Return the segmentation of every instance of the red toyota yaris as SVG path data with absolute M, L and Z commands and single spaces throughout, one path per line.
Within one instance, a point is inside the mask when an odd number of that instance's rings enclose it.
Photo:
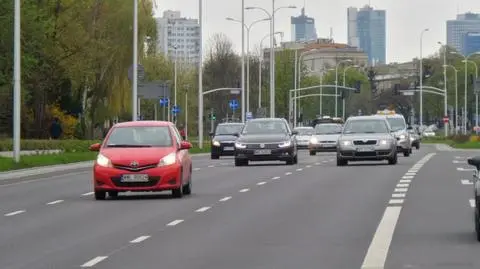
M 192 146 L 189 142 L 183 140 L 175 126 L 172 122 L 152 121 L 137 121 L 120 123 L 113 126 L 106 136 L 104 141 L 90 146 L 90 151 L 100 151 L 94 165 L 93 180 L 95 199 L 105 200 L 107 192 L 110 197 L 117 197 L 119 192 L 134 191 L 160 191 L 171 190 L 173 196 L 179 198 L 186 194 L 191 194 L 192 161 L 188 151 Z

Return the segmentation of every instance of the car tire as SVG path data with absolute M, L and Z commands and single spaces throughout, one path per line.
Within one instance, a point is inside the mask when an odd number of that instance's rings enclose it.
M 409 157 L 411 152 L 410 151 L 409 149 L 408 151 L 404 151 L 403 153 L 404 157 Z
M 108 194 L 109 197 L 113 198 L 117 198 L 119 193 L 115 191 L 109 191 Z
M 211 159 L 219 159 L 220 156 L 215 154 L 211 154 Z
M 315 151 L 311 151 L 309 152 L 310 156 L 315 156 L 316 154 L 316 152 Z
M 344 166 L 348 165 L 348 161 L 345 160 L 341 158 L 337 157 L 337 166 Z
M 247 166 L 248 164 L 248 160 L 235 159 L 235 166 Z
M 398 155 L 395 153 L 392 158 L 389 158 L 388 160 L 388 164 L 390 165 L 394 165 L 398 163 Z
M 294 158 L 294 164 L 298 164 L 298 152 L 297 152 Z
M 172 197 L 175 198 L 182 198 L 184 193 L 183 192 L 183 186 L 180 187 L 172 190 Z
M 94 194 L 95 200 L 105 200 L 106 198 L 106 192 L 104 191 L 96 191 L 98 190 L 94 191 Z
M 415 147 L 418 151 L 420 149 L 420 145 L 418 142 L 415 146 Z
M 294 158 L 296 157 L 291 157 L 290 159 L 286 161 L 286 165 L 294 165 L 295 163 L 295 159 Z
M 187 184 L 182 187 L 183 188 L 182 192 L 184 193 L 182 194 L 188 195 L 192 194 L 191 193 L 192 186 L 191 179 L 190 179 Z

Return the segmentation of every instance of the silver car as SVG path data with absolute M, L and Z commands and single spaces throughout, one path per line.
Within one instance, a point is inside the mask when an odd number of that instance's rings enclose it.
M 397 163 L 397 141 L 385 117 L 371 116 L 356 116 L 348 118 L 348 119 L 338 140 L 337 151 L 337 166 L 342 166 L 347 165 L 349 161 L 363 161 L 388 160 L 389 164 L 393 165 Z
M 294 131 L 297 131 L 297 136 L 296 134 L 295 139 L 297 144 L 297 148 L 301 149 L 305 149 L 308 148 L 309 142 L 314 132 L 314 131 L 313 127 L 298 127 L 294 128 Z
M 410 138 L 410 135 L 407 129 L 407 125 L 404 117 L 400 114 L 395 114 L 391 115 L 387 115 L 385 116 L 390 126 L 393 133 L 397 140 L 397 152 L 402 152 L 405 157 L 409 157 L 412 152 L 412 142 Z
M 311 137 L 310 142 L 308 147 L 310 155 L 316 155 L 317 152 L 336 152 L 338 139 L 342 131 L 342 125 L 334 123 L 329 123 L 327 124 L 317 124 L 315 127 L 315 134 Z

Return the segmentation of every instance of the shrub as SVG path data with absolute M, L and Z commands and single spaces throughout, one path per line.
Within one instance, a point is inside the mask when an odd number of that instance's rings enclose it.
M 62 111 L 56 106 L 49 106 L 48 109 L 51 117 L 54 118 L 58 118 L 62 127 L 63 131 L 62 138 L 67 139 L 73 139 L 75 136 L 75 132 L 78 121 L 77 118 L 74 117 L 70 115 L 66 114 Z
M 85 152 L 89 151 L 89 146 L 92 144 L 102 142 L 98 140 L 43 140 L 32 140 L 26 139 L 21 141 L 21 150 L 61 150 L 67 152 Z M 4 140 L 0 140 L 0 151 L 13 151 L 13 141 L 10 139 L 6 139 Z

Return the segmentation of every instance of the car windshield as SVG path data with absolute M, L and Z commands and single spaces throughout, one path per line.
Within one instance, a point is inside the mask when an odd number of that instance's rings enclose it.
M 388 133 L 388 127 L 385 121 L 383 120 L 352 120 L 347 122 L 343 130 L 344 135 L 345 134 L 367 133 Z
M 172 139 L 170 134 L 169 127 L 165 126 L 151 126 L 145 127 L 117 127 L 113 129 L 106 142 L 106 147 L 167 147 L 172 146 Z
M 404 119 L 399 117 L 387 117 L 387 120 L 391 127 L 392 131 L 397 131 L 402 130 L 406 128 L 406 124 Z
M 293 129 L 298 132 L 297 136 L 309 136 L 313 135 L 314 131 L 313 128 L 299 128 L 297 129 Z
M 216 130 L 215 135 L 232 135 L 236 133 L 238 133 L 242 130 L 243 126 L 242 124 L 231 124 L 227 125 L 218 125 Z
M 318 134 L 340 134 L 342 131 L 342 125 L 338 124 L 319 124 L 315 126 L 315 133 Z
M 288 130 L 284 122 L 278 121 L 268 121 L 264 120 L 266 121 L 251 121 L 246 124 L 244 129 L 243 130 L 242 134 L 250 135 L 253 134 L 287 134 Z

